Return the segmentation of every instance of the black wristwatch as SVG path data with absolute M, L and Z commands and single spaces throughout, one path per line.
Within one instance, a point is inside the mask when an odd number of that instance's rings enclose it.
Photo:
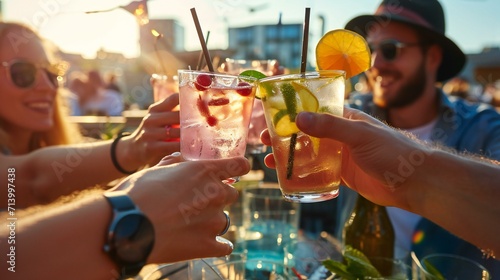
M 104 195 L 113 208 L 113 219 L 110 224 L 107 235 L 104 250 L 118 266 L 119 270 L 120 278 L 126 278 L 136 276 L 145 264 L 148 257 L 153 248 L 155 239 L 154 228 L 151 222 L 140 210 L 126 193 L 117 191 L 115 192 L 105 192 Z

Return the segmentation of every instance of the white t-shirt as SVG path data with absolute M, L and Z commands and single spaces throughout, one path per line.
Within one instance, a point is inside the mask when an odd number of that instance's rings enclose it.
M 411 248 L 413 234 L 415 227 L 420 220 L 421 216 L 396 207 L 386 207 L 395 231 L 395 257 L 400 259 L 407 258 Z M 422 141 L 430 141 L 432 130 L 439 119 L 436 119 L 422 126 L 410 129 L 406 129 L 404 130 L 412 134 Z

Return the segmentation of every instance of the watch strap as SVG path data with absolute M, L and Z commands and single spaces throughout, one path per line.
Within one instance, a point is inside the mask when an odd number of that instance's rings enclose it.
M 103 194 L 113 208 L 113 219 L 110 225 L 108 236 L 113 233 L 113 228 L 119 218 L 127 214 L 138 214 L 143 215 L 139 208 L 135 205 L 131 198 L 124 192 L 120 191 L 116 191 L 112 192 L 106 192 Z M 145 260 L 140 261 L 136 263 L 128 263 L 126 264 L 121 261 L 117 260 L 112 257 L 112 258 L 118 266 L 119 279 L 126 279 L 137 275 L 141 270 L 146 263 Z M 105 244 L 104 250 L 109 253 L 112 246 L 108 238 L 108 243 Z M 146 216 L 143 217 L 147 220 Z
M 119 211 L 119 212 L 136 209 L 138 208 L 136 206 L 130 197 L 123 192 L 116 191 L 118 192 L 106 192 L 105 191 L 104 196 L 108 201 L 111 205 L 114 211 Z

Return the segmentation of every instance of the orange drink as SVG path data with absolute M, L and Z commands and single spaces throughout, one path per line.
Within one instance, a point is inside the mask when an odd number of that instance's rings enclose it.
M 338 194 L 338 190 L 341 179 L 341 163 L 342 153 L 340 143 L 330 139 L 321 139 L 310 136 L 299 131 L 295 123 L 295 118 L 298 113 L 304 111 L 342 116 L 343 110 L 345 87 L 345 71 L 326 70 L 317 72 L 308 72 L 304 74 L 299 74 L 276 76 L 265 78 L 259 81 L 258 97 L 262 100 L 267 124 L 271 138 L 279 184 L 285 200 L 301 202 L 316 202 L 335 198 Z

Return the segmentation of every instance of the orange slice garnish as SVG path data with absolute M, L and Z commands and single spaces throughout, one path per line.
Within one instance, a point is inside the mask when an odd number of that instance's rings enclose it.
M 351 31 L 343 29 L 328 31 L 319 41 L 316 47 L 316 56 L 317 68 L 320 70 L 342 70 L 346 72 L 346 80 L 365 71 L 371 67 L 371 53 L 368 45 L 365 39 L 360 35 Z

